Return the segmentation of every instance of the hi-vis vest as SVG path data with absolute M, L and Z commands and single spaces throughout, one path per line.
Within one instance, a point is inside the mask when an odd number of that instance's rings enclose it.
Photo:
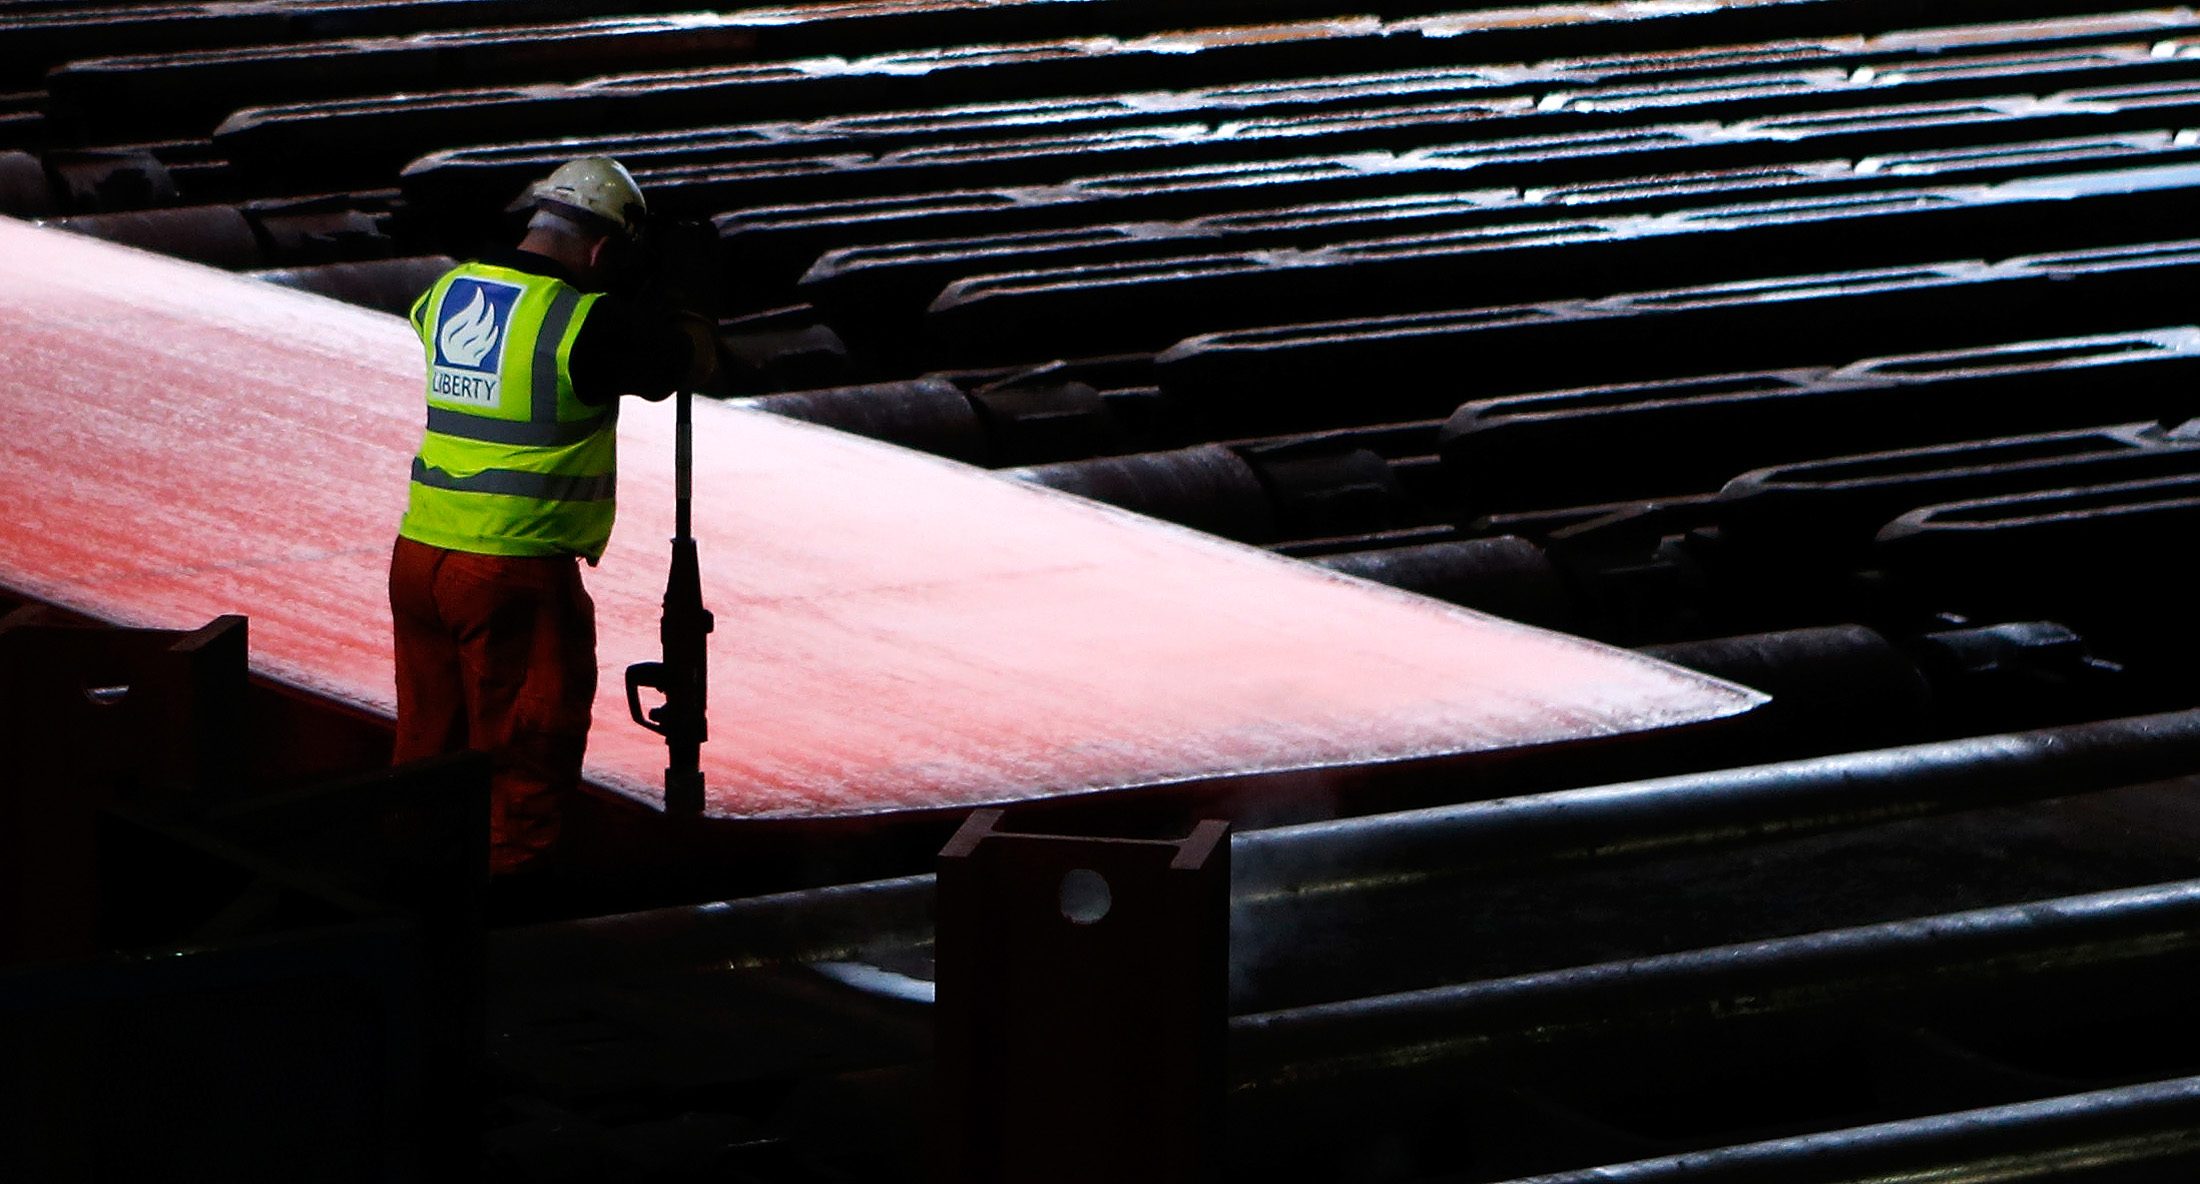
M 446 274 L 412 307 L 411 318 L 424 343 L 428 369 L 426 432 L 413 465 L 408 508 L 398 531 L 403 537 L 452 550 L 507 556 L 602 555 L 614 519 L 616 402 L 596 408 L 573 395 L 567 360 L 574 341 L 597 298 L 556 279 L 483 263 L 467 263 Z

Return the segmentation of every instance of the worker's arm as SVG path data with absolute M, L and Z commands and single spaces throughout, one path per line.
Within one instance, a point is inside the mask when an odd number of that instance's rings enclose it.
M 706 221 L 668 219 L 652 221 L 623 284 L 600 298 L 581 331 L 569 360 L 577 396 L 599 405 L 625 393 L 658 401 L 678 387 L 695 391 L 709 381 L 716 371 L 717 347 L 714 316 L 721 276 L 718 232 Z
M 709 379 L 715 364 L 715 344 L 707 327 L 690 324 L 692 317 L 669 310 L 656 302 L 614 293 L 600 298 L 582 326 L 569 355 L 569 370 L 578 399 L 594 405 L 604 405 L 625 394 L 657 402 L 685 383 L 692 389 Z

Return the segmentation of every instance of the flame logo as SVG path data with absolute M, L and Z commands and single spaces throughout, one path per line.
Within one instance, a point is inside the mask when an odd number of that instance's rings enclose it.
M 468 367 L 477 367 L 498 342 L 500 331 L 484 290 L 477 287 L 472 300 L 458 315 L 447 319 L 439 335 L 439 345 L 446 359 L 455 364 Z

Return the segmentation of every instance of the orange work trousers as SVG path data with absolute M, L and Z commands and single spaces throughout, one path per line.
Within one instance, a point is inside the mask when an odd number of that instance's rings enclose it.
M 505 557 L 452 551 L 399 537 L 393 553 L 389 583 L 395 638 L 397 729 L 393 760 L 399 763 L 467 748 L 485 751 L 491 758 L 491 869 L 495 875 L 546 865 L 545 858 L 557 847 L 569 800 L 577 791 L 597 679 L 594 606 L 581 581 L 576 558 Z

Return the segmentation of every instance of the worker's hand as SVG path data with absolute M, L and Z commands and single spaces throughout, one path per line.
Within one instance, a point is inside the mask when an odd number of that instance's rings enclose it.
M 653 219 L 647 236 L 650 264 L 643 290 L 653 298 L 673 308 L 714 312 L 719 306 L 720 268 L 720 238 L 713 224 L 695 219 Z
M 683 387 L 690 390 L 700 389 L 714 377 L 718 368 L 718 344 L 715 323 L 700 314 L 684 313 L 677 316 L 675 324 L 687 341 L 689 352 L 688 362 L 682 378 Z

